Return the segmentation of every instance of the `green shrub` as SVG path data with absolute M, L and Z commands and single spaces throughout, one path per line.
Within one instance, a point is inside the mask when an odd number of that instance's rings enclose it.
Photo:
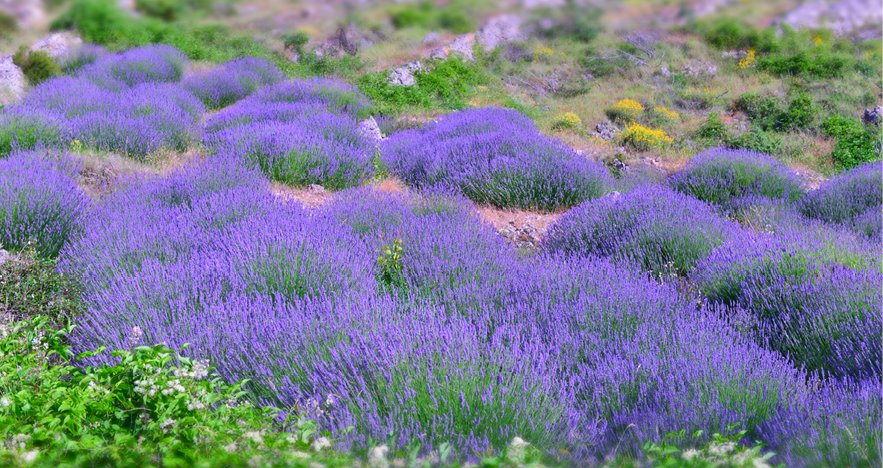
M 771 96 L 761 95 L 753 93 L 745 93 L 738 97 L 733 106 L 735 110 L 742 111 L 746 113 L 753 124 L 764 130 L 768 130 L 781 127 L 784 122 L 785 117 L 785 113 L 779 104 L 779 100 Z
M 84 42 L 108 45 L 121 41 L 125 41 L 130 44 L 134 42 L 143 44 L 137 36 L 144 36 L 138 33 L 138 20 L 132 18 L 120 8 L 116 0 L 75 0 L 70 8 L 51 24 L 52 30 L 76 28 Z
M 481 64 L 477 61 L 473 63 L 466 62 L 456 56 L 443 61 L 437 61 L 431 71 L 419 71 L 415 73 L 416 85 L 408 87 L 388 84 L 388 72 L 383 71 L 364 75 L 358 79 L 357 85 L 374 103 L 379 110 L 387 114 L 397 113 L 404 106 L 414 106 L 431 108 L 438 107 L 453 109 L 465 107 L 464 99 L 473 87 L 486 82 L 488 79 Z
M 75 317 L 82 312 L 84 305 L 81 299 L 81 285 L 58 273 L 57 260 L 40 256 L 33 244 L 20 252 L 16 261 L 8 261 L 0 265 L 0 297 L 3 297 L 6 304 L 5 312 L 13 317 L 24 318 L 38 315 L 47 317 L 50 323 L 58 325 Z
M 422 1 L 422 2 L 405 5 L 395 10 L 391 15 L 391 19 L 393 26 L 399 29 L 404 28 L 417 26 L 426 27 L 431 27 L 433 20 L 433 14 L 434 6 L 431 1 Z
M 830 115 L 824 119 L 820 129 L 826 137 L 837 138 L 843 137 L 862 130 L 862 123 L 856 118 L 852 118 L 837 114 Z
M 20 68 L 25 76 L 32 85 L 38 84 L 52 77 L 61 73 L 61 68 L 49 55 L 46 51 L 29 51 L 24 45 L 13 55 L 13 63 Z
M 730 137 L 726 143 L 728 148 L 737 149 L 746 149 L 751 150 L 769 155 L 780 153 L 784 147 L 781 138 L 772 133 L 757 127 L 752 127 L 749 131 L 737 136 Z
M 775 54 L 759 57 L 757 61 L 757 69 L 768 72 L 777 76 L 802 76 L 812 78 L 835 78 L 840 76 L 850 63 L 850 59 L 843 56 L 830 54 L 820 54 L 812 56 L 805 52 L 799 52 L 795 54 Z
M 604 31 L 604 25 L 601 20 L 603 10 L 593 5 L 578 4 L 575 0 L 567 0 L 563 8 L 553 13 L 542 9 L 537 10 L 537 17 L 545 17 L 555 14 L 563 19 L 548 28 L 541 28 L 540 34 L 548 38 L 572 38 L 585 43 L 591 42 L 599 33 Z
M 589 47 L 585 52 L 579 63 L 583 68 L 595 78 L 604 78 L 615 74 L 616 73 L 622 74 L 627 72 L 635 67 L 635 63 L 624 56 L 600 51 L 593 47 Z
M 704 124 L 700 127 L 694 135 L 694 137 L 705 140 L 716 141 L 720 141 L 724 142 L 728 140 L 729 136 L 727 129 L 720 117 L 720 115 L 716 113 L 711 113 Z
M 296 31 L 282 36 L 283 44 L 286 49 L 293 50 L 302 55 L 304 51 L 304 47 L 309 41 L 308 35 L 302 31 Z
M 18 22 L 16 17 L 2 11 L 0 11 L 0 39 L 10 37 L 10 35 L 18 31 Z
M 869 125 L 845 133 L 837 137 L 836 144 L 832 154 L 832 158 L 836 164 L 845 169 L 850 169 L 872 161 L 881 160 L 881 132 L 879 127 L 874 127 Z
M 814 121 L 817 111 L 812 99 L 810 96 L 804 93 L 800 93 L 790 101 L 785 118 L 786 125 L 794 129 L 805 129 L 810 127 Z
M 132 329 L 130 349 L 111 352 L 114 364 L 83 368 L 70 365 L 75 356 L 66 342 L 72 327 L 55 330 L 49 328 L 45 316 L 16 322 L 3 321 L 0 325 L 0 352 L 5 357 L 0 362 L 0 437 L 13 449 L 0 451 L 0 464 L 7 466 L 148 466 L 158 462 L 163 466 L 244 466 L 256 460 L 266 466 L 286 464 L 306 465 L 314 448 L 321 449 L 315 442 L 317 425 L 292 412 L 283 420 L 273 408 L 259 409 L 244 401 L 243 382 L 229 385 L 220 379 L 205 362 L 181 356 L 164 345 L 139 346 L 140 329 Z M 108 352 L 100 349 L 76 357 L 87 358 Z
M 178 19 L 183 11 L 186 4 L 175 0 L 135 0 L 135 7 L 137 11 L 147 16 L 164 20 L 170 22 Z
M 703 38 L 712 47 L 722 50 L 730 50 L 755 48 L 759 52 L 770 52 L 778 50 L 780 47 L 777 40 L 775 28 L 760 30 L 743 25 L 732 19 L 726 19 L 720 21 L 707 23 L 701 26 Z
M 442 28 L 449 30 L 456 34 L 464 34 L 475 30 L 475 24 L 470 15 L 462 9 L 454 7 L 450 7 L 441 10 L 438 15 L 438 25 Z

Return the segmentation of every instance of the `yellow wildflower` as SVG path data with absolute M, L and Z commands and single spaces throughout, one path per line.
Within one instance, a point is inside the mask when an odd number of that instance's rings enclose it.
M 738 62 L 737 67 L 742 70 L 747 69 L 755 65 L 756 61 L 756 51 L 754 48 L 750 48 L 747 53 L 746 57 L 745 57 Z
M 576 128 L 581 126 L 582 122 L 580 118 L 575 113 L 567 112 L 562 115 L 554 125 L 555 128 Z
M 644 109 L 640 103 L 631 99 L 625 99 L 618 102 L 613 108 L 612 113 L 619 119 L 624 121 L 635 120 Z
M 639 124 L 634 123 L 625 127 L 619 136 L 621 144 L 627 144 L 639 150 L 645 150 L 663 148 L 668 147 L 674 140 L 662 130 L 645 127 Z
M 670 110 L 665 107 L 656 107 L 652 110 L 655 114 L 664 120 L 671 122 L 678 121 L 680 117 L 678 113 Z
M 542 60 L 548 59 L 554 55 L 554 50 L 548 47 L 540 45 L 535 48 L 532 52 L 534 62 L 538 62 Z

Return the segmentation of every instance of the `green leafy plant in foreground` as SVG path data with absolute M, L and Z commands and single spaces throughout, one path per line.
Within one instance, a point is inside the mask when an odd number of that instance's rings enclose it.
M 257 408 L 244 400 L 243 382 L 228 385 L 213 373 L 207 362 L 181 356 L 165 345 L 137 346 L 142 334 L 136 326 L 130 337 L 131 349 L 112 351 L 114 363 L 82 368 L 71 365 L 74 356 L 66 341 L 73 327 L 49 328 L 46 316 L 14 322 L 4 315 L 0 325 L 0 466 L 30 464 L 57 466 L 244 466 L 257 460 L 262 466 L 283 466 L 304 465 L 331 442 L 318 432 L 316 423 L 300 417 L 292 411 L 283 421 L 275 408 Z M 76 357 L 84 359 L 108 352 L 102 348 Z

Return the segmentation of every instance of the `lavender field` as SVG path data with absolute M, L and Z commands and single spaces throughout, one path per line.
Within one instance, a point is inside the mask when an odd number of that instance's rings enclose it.
M 170 45 L 152 45 L 114 53 L 90 45 L 64 56 L 66 72 L 34 86 L 21 100 L 0 110 L 0 244 L 12 254 L 32 250 L 58 267 L 55 271 L 79 285 L 83 308 L 65 318 L 75 326 L 65 338 L 75 369 L 101 369 L 121 365 L 120 351 L 162 343 L 189 362 L 205 362 L 219 378 L 213 385 L 244 383 L 240 399 L 256 407 L 273 406 L 277 432 L 291 434 L 282 421 L 295 415 L 316 425 L 303 439 L 315 452 L 342 454 L 321 466 L 524 465 L 528 446 L 534 464 L 573 466 L 879 466 L 883 418 L 882 166 L 879 161 L 858 165 L 809 190 L 801 175 L 771 156 L 748 149 L 713 148 L 698 151 L 670 176 L 648 168 L 618 173 L 542 131 L 521 111 L 499 107 L 468 107 L 377 140 L 360 128 L 375 104 L 357 87 L 335 78 L 292 79 L 267 60 L 246 57 L 194 72 L 186 55 Z M 189 160 L 169 170 L 119 176 L 96 192 L 82 186 L 82 153 L 112 153 L 148 165 L 158 153 L 190 154 Z M 515 248 L 476 211 L 481 206 L 560 214 L 536 248 Z M 0 385 L 0 430 L 12 435 L 16 424 L 57 427 L 33 417 L 8 382 Z M 130 376 L 158 434 L 191 420 L 155 410 L 145 368 L 134 368 Z M 299 188 L 320 185 L 334 194 L 314 208 L 276 195 L 273 186 Z M 180 391 L 183 404 L 174 411 L 211 411 L 225 406 L 170 384 L 161 396 Z M 54 448 L 48 436 L 26 440 L 41 463 L 61 462 L 72 449 Z M 384 190 L 375 181 L 394 178 L 405 183 L 403 190 Z M 8 445 L 10 463 L 24 464 L 26 450 Z M 155 457 L 130 466 L 184 466 Z M 72 465 L 97 463 L 87 457 L 63 460 Z M 646 462 L 668 446 L 675 455 Z M 101 452 L 111 466 L 127 459 Z M 292 450 L 254 443 L 278 455 Z M 306 466 L 311 454 L 284 463 Z

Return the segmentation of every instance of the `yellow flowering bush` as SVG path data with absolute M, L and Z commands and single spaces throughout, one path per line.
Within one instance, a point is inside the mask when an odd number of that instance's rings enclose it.
M 625 99 L 620 101 L 607 113 L 611 120 L 619 120 L 625 122 L 634 121 L 640 113 L 644 111 L 644 107 L 637 101 L 630 99 Z
M 620 143 L 624 145 L 629 145 L 639 150 L 645 150 L 665 148 L 669 146 L 674 140 L 662 130 L 645 127 L 639 124 L 634 123 L 627 126 L 620 134 Z
M 541 61 L 546 60 L 553 56 L 555 52 L 550 48 L 542 45 L 535 47 L 532 53 L 534 63 Z
M 562 114 L 556 122 L 553 127 L 561 129 L 568 129 L 577 128 L 582 126 L 582 122 L 580 118 L 575 114 L 571 112 L 567 112 Z
M 756 63 L 756 51 L 754 48 L 750 48 L 747 52 L 746 57 L 742 58 L 737 64 L 737 69 L 744 70 L 753 67 Z
M 652 112 L 655 118 L 667 122 L 675 122 L 680 120 L 680 117 L 678 113 L 674 111 L 672 111 L 665 107 L 660 107 L 656 106 Z
M 813 37 L 813 42 L 815 46 L 820 46 L 823 42 L 823 38 L 819 35 L 817 35 Z

